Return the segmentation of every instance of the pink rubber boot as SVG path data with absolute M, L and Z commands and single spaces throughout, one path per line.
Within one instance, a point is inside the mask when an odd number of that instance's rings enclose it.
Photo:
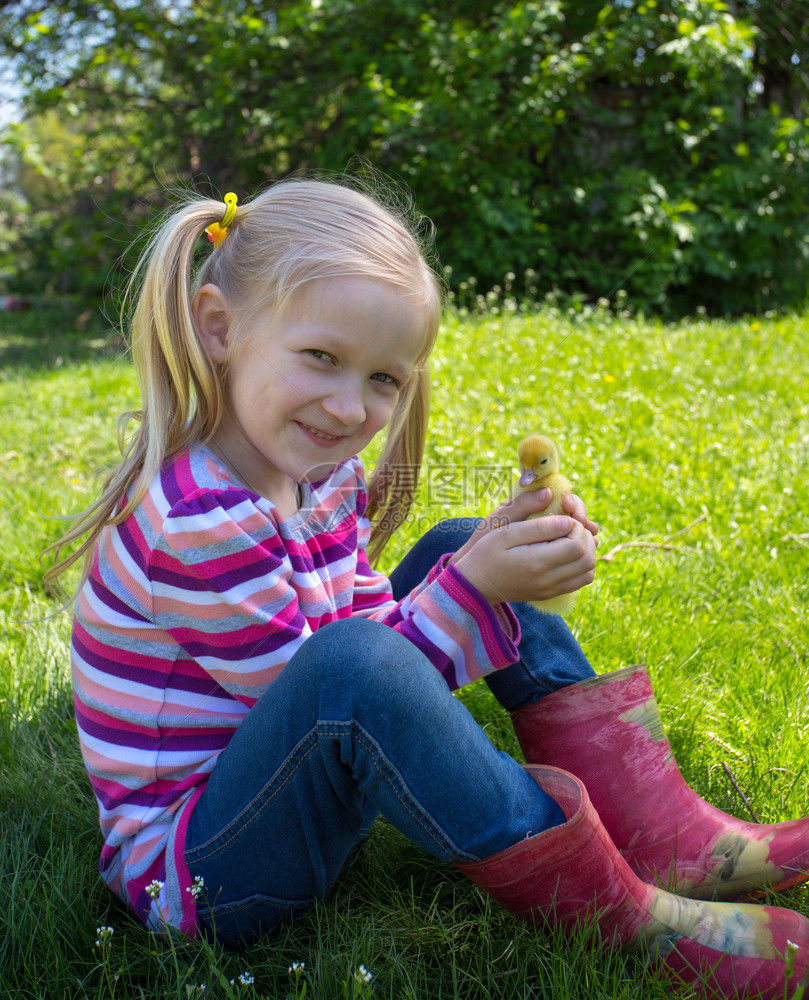
M 800 988 L 809 978 L 809 920 L 792 910 L 750 904 L 716 903 L 687 899 L 658 889 L 636 877 L 614 846 L 589 800 L 583 783 L 560 769 L 530 766 L 526 768 L 539 785 L 560 804 L 568 822 L 529 838 L 487 859 L 455 865 L 461 872 L 507 910 L 527 920 L 540 923 L 546 920 L 571 929 L 595 919 L 600 939 L 663 971 L 676 982 L 693 985 L 701 994 L 714 998 L 760 997 L 764 1000 L 782 1000 L 801 994 Z
M 736 819 L 705 802 L 685 783 L 665 734 L 647 671 L 639 665 L 568 686 L 512 714 L 513 724 L 527 762 L 564 767 L 583 781 L 600 819 L 627 862 L 643 880 L 694 898 L 741 899 L 803 883 L 809 876 L 809 817 L 775 824 L 756 824 Z

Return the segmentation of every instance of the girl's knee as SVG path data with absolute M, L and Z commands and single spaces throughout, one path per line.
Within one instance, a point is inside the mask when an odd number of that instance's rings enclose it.
M 303 646 L 308 655 L 315 657 L 320 666 L 338 670 L 342 667 L 354 674 L 366 667 L 372 670 L 388 664 L 401 664 L 424 656 L 415 646 L 391 627 L 372 620 L 354 617 L 333 622 L 316 630 Z
M 409 640 L 390 627 L 375 621 L 359 618 L 350 618 L 331 623 L 316 631 L 305 643 L 308 658 L 317 671 L 321 685 L 333 685 L 345 689 L 353 688 L 371 700 L 376 692 L 386 698 L 392 697 L 397 689 L 409 689 L 437 685 L 446 688 L 446 683 L 422 651 Z
M 391 635 L 401 638 L 392 628 L 376 621 L 357 617 L 352 617 L 332 622 L 317 629 L 307 640 L 305 645 L 310 649 L 317 649 L 319 655 L 352 656 L 359 652 L 368 653 L 393 641 Z
M 433 526 L 424 537 L 430 539 L 446 552 L 453 552 L 462 547 L 472 534 L 480 523 L 482 519 L 475 517 L 448 518 Z
M 455 552 L 463 546 L 481 521 L 477 518 L 471 517 L 444 520 L 430 528 L 415 544 L 405 556 L 401 562 L 390 574 L 390 580 L 395 598 L 400 599 L 421 583 L 440 557 L 450 552 Z

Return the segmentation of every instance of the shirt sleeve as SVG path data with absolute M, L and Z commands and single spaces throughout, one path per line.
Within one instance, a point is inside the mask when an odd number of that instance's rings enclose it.
M 162 532 L 152 552 L 150 567 L 154 620 L 229 694 L 251 707 L 312 632 L 298 604 L 297 595 L 290 583 L 291 564 L 273 518 L 259 509 L 247 490 L 224 490 L 205 490 L 176 504 L 165 519 Z
M 394 628 L 421 649 L 453 690 L 518 660 L 519 624 L 508 604 L 491 605 L 450 561 L 452 552 L 442 556 L 423 581 L 401 601 L 394 601 L 390 583 L 386 576 L 371 569 L 366 554 L 372 526 L 365 515 L 366 499 L 361 495 L 358 504 L 358 555 L 354 593 L 353 613 L 382 622 Z

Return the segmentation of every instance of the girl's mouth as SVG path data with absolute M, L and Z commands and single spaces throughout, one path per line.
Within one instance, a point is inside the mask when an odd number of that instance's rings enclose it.
M 327 444 L 333 444 L 343 440 L 344 436 L 329 434 L 321 430 L 299 422 L 299 426 L 310 435 Z

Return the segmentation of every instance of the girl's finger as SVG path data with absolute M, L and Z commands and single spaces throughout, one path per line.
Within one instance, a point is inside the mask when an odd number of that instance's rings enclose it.
M 565 515 L 552 515 L 525 521 L 515 521 L 502 526 L 507 533 L 509 547 L 521 545 L 527 545 L 555 540 L 567 536 L 573 529 L 576 523 L 574 519 Z
M 532 515 L 540 512 L 548 506 L 552 499 L 552 493 L 547 487 L 539 490 L 523 492 L 499 505 L 487 519 L 486 523 L 491 522 L 491 527 L 501 527 L 505 524 L 523 521 Z
M 562 505 L 564 510 L 573 517 L 574 517 L 594 536 L 597 534 L 599 529 L 597 524 L 588 518 L 585 504 L 578 496 L 572 493 L 566 493 L 562 498 Z

